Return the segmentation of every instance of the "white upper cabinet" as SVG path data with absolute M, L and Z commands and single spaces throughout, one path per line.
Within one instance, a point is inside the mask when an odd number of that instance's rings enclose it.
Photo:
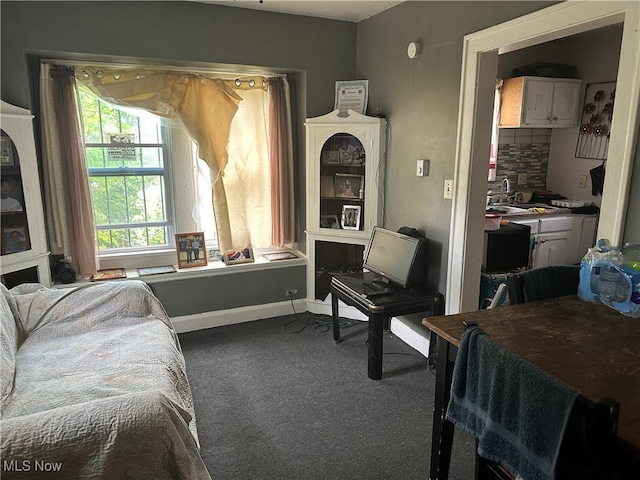
M 502 91 L 499 127 L 506 128 L 526 127 L 531 128 L 546 128 L 575 127 L 577 123 L 581 80 L 537 77 L 516 77 L 504 80 Z

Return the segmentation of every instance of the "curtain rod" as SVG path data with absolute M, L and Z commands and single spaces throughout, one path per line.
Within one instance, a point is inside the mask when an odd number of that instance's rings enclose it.
M 90 61 L 85 61 L 81 62 L 77 61 L 60 59 L 41 59 L 41 62 L 53 65 L 70 66 L 75 67 L 88 66 L 130 69 L 137 68 L 154 68 L 194 73 L 205 73 L 211 75 L 227 76 L 226 80 L 233 80 L 239 76 L 254 76 L 287 77 L 287 74 L 283 73 L 262 71 L 256 70 L 244 72 L 240 70 L 219 70 L 202 67 L 197 67 L 177 66 L 168 64 L 122 63 L 112 63 L 101 61 L 94 62 Z

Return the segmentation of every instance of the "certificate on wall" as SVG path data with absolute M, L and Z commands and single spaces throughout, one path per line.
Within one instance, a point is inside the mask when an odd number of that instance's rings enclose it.
M 360 114 L 364 115 L 366 111 L 368 99 L 368 80 L 358 80 L 354 81 L 336 81 L 335 102 L 335 109 L 339 109 L 339 116 L 346 116 L 347 109 L 350 109 Z

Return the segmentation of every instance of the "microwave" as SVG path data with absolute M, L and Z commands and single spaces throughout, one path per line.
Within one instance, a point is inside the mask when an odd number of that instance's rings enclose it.
M 485 231 L 484 236 L 484 245 L 482 269 L 488 273 L 504 273 L 528 266 L 531 248 L 531 227 L 528 225 L 522 225 L 511 223 L 502 226 L 497 230 L 489 231 Z

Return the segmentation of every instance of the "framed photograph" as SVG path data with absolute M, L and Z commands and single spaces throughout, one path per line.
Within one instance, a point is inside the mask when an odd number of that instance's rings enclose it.
M 333 151 L 322 151 L 321 156 L 321 160 L 323 165 L 339 165 L 340 163 L 340 159 L 339 152 L 337 151 L 331 150 Z
M 21 181 L 19 176 L 11 175 L 3 175 L 0 181 L 2 198 L 0 200 L 0 211 L 3 213 L 7 213 L 20 212 L 24 211 L 24 198 Z
M 361 206 L 351 205 L 343 205 L 341 223 L 342 228 L 348 230 L 359 230 L 360 224 Z
M 3 255 L 6 254 L 16 253 L 26 251 L 30 249 L 30 242 L 28 232 L 28 225 L 20 225 L 18 226 L 12 226 L 2 227 L 2 246 L 1 251 Z
M 224 261 L 226 265 L 230 265 L 234 264 L 254 262 L 253 252 L 251 248 L 245 248 L 241 250 L 225 252 L 224 255 Z
M 360 194 L 363 184 L 363 175 L 341 174 L 336 174 L 334 177 L 334 189 L 335 197 L 349 198 L 358 199 Z
M 223 260 L 223 256 L 222 252 L 218 249 L 210 249 L 209 252 L 209 260 L 212 261 L 221 261 Z
M 124 268 L 117 268 L 113 269 L 108 269 L 98 270 L 96 274 L 91 276 L 91 281 L 100 281 L 127 278 L 126 272 Z
M 178 263 L 178 268 L 187 268 L 205 266 L 207 265 L 207 253 L 205 245 L 204 236 L 204 232 L 196 232 L 192 233 L 181 233 L 175 235 Z
M 0 137 L 0 165 L 9 167 L 10 166 L 15 166 L 16 164 L 11 139 L 8 137 L 2 136 L 4 137 Z
M 341 165 L 347 165 L 362 164 L 362 160 L 360 163 L 356 163 L 358 159 L 363 158 L 364 150 L 362 143 L 355 137 L 349 134 L 337 134 L 332 137 L 333 141 L 333 145 L 332 150 L 337 151 L 339 156 L 339 161 Z
M 337 215 L 321 215 L 320 220 L 320 227 L 323 228 L 339 229 L 340 227 L 340 223 L 339 223 Z
M 575 156 L 577 158 L 606 160 L 608 155 L 609 139 L 615 100 L 616 81 L 586 84 L 584 104 L 582 108 L 580 124 Z

